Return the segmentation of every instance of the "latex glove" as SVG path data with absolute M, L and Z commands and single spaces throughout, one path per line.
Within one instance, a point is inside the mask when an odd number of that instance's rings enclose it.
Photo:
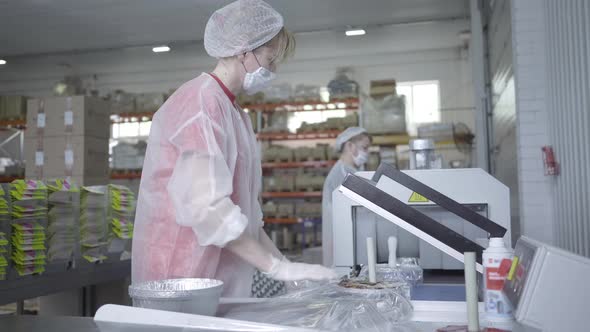
M 229 242 L 225 248 L 229 250 L 237 256 L 249 263 L 270 277 L 276 280 L 285 281 L 312 280 L 326 280 L 338 278 L 338 275 L 332 270 L 320 265 L 315 265 L 299 263 L 293 263 L 285 258 L 277 258 L 270 252 L 258 241 L 246 233 L 242 233 L 242 235 L 236 240 Z
M 269 277 L 276 280 L 285 281 L 312 280 L 324 280 L 337 279 L 338 277 L 337 273 L 333 270 L 320 265 L 300 263 L 293 263 L 286 259 L 280 260 L 274 257 L 272 259 L 272 265 L 269 272 L 266 273 Z
M 238 238 L 228 243 L 225 248 L 234 254 L 258 269 L 263 272 L 267 272 L 271 270 L 273 262 L 272 259 L 276 259 L 271 252 L 265 248 L 260 242 L 245 232 Z

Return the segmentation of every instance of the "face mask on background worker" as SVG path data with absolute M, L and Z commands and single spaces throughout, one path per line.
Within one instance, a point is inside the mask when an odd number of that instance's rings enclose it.
M 357 144 L 358 145 L 355 145 L 356 150 L 356 154 L 353 155 L 354 162 L 357 167 L 360 167 L 366 163 L 368 159 L 368 152 L 364 151 L 362 147 Z
M 256 59 L 259 67 L 253 72 L 248 72 L 244 64 L 244 69 L 246 72 L 243 83 L 243 89 L 248 95 L 252 95 L 257 93 L 263 90 L 269 86 L 272 81 L 276 78 L 276 74 L 270 70 L 261 65 L 255 53 L 251 52 L 252 56 Z

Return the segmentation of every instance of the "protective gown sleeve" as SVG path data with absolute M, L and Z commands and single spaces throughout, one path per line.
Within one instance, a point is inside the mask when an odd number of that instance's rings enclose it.
M 227 152 L 228 137 L 232 132 L 226 132 L 205 114 L 200 113 L 178 128 L 177 132 L 170 138 L 170 142 L 179 151 L 179 156 L 168 184 L 167 189 L 175 210 L 177 224 L 192 228 L 201 246 L 215 245 L 223 248 L 227 243 L 236 239 L 243 233 L 248 224 L 248 219 L 241 211 L 240 207 L 233 203 L 230 197 L 233 191 L 233 175 L 228 165 L 227 157 L 222 151 L 221 147 L 226 147 Z

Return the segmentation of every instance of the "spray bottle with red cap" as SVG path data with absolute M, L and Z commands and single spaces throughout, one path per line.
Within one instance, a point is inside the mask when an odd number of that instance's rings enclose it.
M 512 320 L 514 316 L 513 309 L 503 290 L 504 283 L 511 266 L 513 255 L 513 251 L 505 246 L 503 238 L 490 238 L 489 245 L 487 249 L 483 251 L 482 259 L 483 263 L 484 273 L 483 277 L 484 281 L 484 299 L 486 318 L 493 321 L 501 321 Z

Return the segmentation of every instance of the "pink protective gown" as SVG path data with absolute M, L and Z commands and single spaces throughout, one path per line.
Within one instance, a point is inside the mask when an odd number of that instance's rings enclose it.
M 202 75 L 184 84 L 172 95 L 154 116 L 150 133 L 139 193 L 133 241 L 132 282 L 188 277 L 215 278 L 224 282 L 223 296 L 236 297 L 250 297 L 254 268 L 224 248 L 227 243 L 237 238 L 245 231 L 257 240 L 262 224 L 262 214 L 258 200 L 261 181 L 260 155 L 249 117 L 236 105 L 230 92 L 210 74 Z

